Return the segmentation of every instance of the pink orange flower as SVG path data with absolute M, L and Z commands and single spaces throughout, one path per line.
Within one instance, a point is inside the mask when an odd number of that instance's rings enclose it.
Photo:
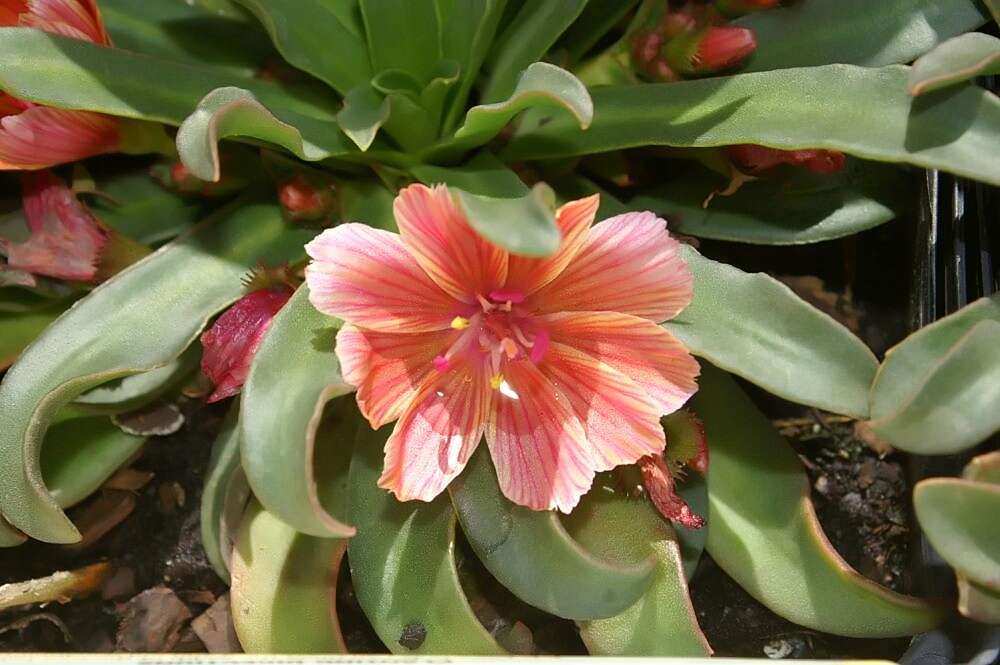
M 120 121 L 113 117 L 92 112 L 51 108 L 22 100 L 0 92 L 0 170 L 39 169 L 117 150 L 120 143 Z M 0 0 L 0 27 L 15 26 L 34 27 L 54 34 L 104 45 L 110 42 L 94 0 Z
M 256 290 L 244 296 L 219 317 L 210 329 L 203 333 L 201 340 L 204 350 L 201 363 L 202 371 L 214 383 L 214 390 L 207 400 L 211 404 L 239 393 L 248 375 L 253 358 L 276 314 L 290 298 L 292 291 L 286 288 L 268 289 Z
M 504 494 L 514 502 L 535 509 L 570 511 L 591 485 L 595 473 L 663 452 L 665 441 L 660 416 L 677 410 L 695 392 L 698 364 L 677 339 L 658 324 L 681 312 L 692 298 L 692 276 L 663 220 L 648 212 L 623 214 L 592 226 L 599 203 L 597 195 L 568 203 L 556 212 L 563 239 L 556 253 L 546 258 L 517 257 L 477 236 L 447 188 L 413 185 L 401 191 L 394 206 L 399 235 L 353 223 L 325 231 L 305 248 L 313 260 L 305 271 L 312 303 L 321 311 L 345 320 L 335 347 L 345 380 L 357 387 L 358 406 L 374 428 L 397 421 L 385 449 L 385 465 L 379 484 L 403 500 L 433 500 L 462 470 L 484 435 Z
M 49 171 L 24 173 L 22 177 L 23 191 L 23 208 L 30 235 L 29 239 L 18 244 L 0 237 L 0 252 L 6 254 L 8 268 L 34 274 L 75 281 L 92 281 L 96 277 L 99 258 L 108 240 L 108 233 L 87 208 L 80 203 L 64 181 Z
M 756 171 L 767 170 L 785 164 L 800 166 L 816 173 L 825 174 L 835 173 L 843 168 L 845 163 L 845 157 L 842 152 L 831 150 L 815 149 L 788 151 L 750 144 L 727 146 L 727 153 L 737 166 L 750 171 Z

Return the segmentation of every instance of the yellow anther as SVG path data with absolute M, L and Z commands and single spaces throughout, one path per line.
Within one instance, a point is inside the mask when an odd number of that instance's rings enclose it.
M 497 374 L 490 378 L 490 382 L 491 388 L 495 390 L 499 390 L 502 383 L 504 379 L 502 374 Z
M 515 342 L 510 337 L 505 337 L 500 341 L 500 346 L 509 359 L 514 359 L 518 354 L 518 348 Z
M 466 328 L 470 325 L 470 321 L 465 318 L 460 316 L 456 316 L 451 322 L 450 327 L 457 330 L 461 330 Z

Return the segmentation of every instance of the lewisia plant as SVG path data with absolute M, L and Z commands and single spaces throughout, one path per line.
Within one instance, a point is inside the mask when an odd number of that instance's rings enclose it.
M 910 217 L 912 185 L 926 169 L 1000 186 L 1000 100 L 970 79 L 996 63 L 1000 42 L 979 29 L 994 18 L 978 0 L 640 0 L 323 0 L 0 0 L 0 386 L 0 546 L 78 542 L 82 535 L 65 511 L 90 497 L 141 451 L 148 438 L 177 430 L 181 410 L 194 420 L 225 412 L 201 491 L 201 537 L 211 565 L 230 586 L 234 625 L 245 652 L 341 652 L 383 648 L 402 655 L 586 652 L 596 655 L 705 656 L 714 651 L 691 601 L 698 566 L 716 565 L 772 613 L 812 631 L 847 637 L 890 638 L 930 631 L 955 611 L 981 621 L 1000 615 L 995 525 L 976 518 L 999 509 L 995 455 L 975 458 L 962 478 L 930 479 L 915 488 L 916 517 L 956 573 L 958 599 L 918 598 L 866 578 L 843 559 L 821 529 L 801 460 L 744 390 L 782 406 L 834 413 L 878 449 L 930 455 L 970 450 L 998 430 L 1000 299 L 981 299 L 903 340 L 880 358 L 849 328 L 768 274 L 747 272 L 713 257 L 760 265 L 754 246 L 767 244 L 775 273 L 788 274 L 784 246 L 820 243 L 841 262 L 839 238 L 864 255 L 878 232 L 899 230 Z M 376 646 L 356 640 L 363 612 Z

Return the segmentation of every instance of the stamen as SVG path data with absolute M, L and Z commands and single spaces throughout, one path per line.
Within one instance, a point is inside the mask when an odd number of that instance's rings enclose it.
M 449 365 L 449 360 L 443 355 L 438 355 L 432 361 L 434 366 L 438 371 L 443 372 L 447 370 Z
M 531 349 L 534 345 L 534 341 L 528 339 L 518 325 L 515 324 L 511 325 L 511 329 L 518 341 L 524 346 Z
M 496 306 L 478 293 L 476 297 L 480 304 L 485 314 L 492 311 Z
M 493 290 L 489 295 L 490 299 L 496 302 L 520 303 L 524 301 L 526 297 L 524 293 L 516 290 L 501 290 Z
M 504 378 L 502 374 L 497 374 L 492 376 L 490 380 L 490 385 L 493 390 L 499 390 L 503 382 L 504 384 Z
M 510 337 L 506 337 L 501 340 L 500 345 L 502 349 L 506 354 L 508 358 L 512 359 L 516 357 L 518 353 L 518 348 L 515 342 Z
M 456 316 L 451 322 L 450 327 L 457 330 L 462 330 L 466 328 L 470 325 L 470 321 L 465 318 L 460 316 Z

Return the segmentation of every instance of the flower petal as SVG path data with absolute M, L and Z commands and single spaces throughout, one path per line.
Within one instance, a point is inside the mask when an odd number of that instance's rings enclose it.
M 493 396 L 484 374 L 470 365 L 463 365 L 448 372 L 432 376 L 421 386 L 409 407 L 399 420 L 385 447 L 385 466 L 377 485 L 389 490 L 401 501 L 417 499 L 430 502 L 445 489 L 450 481 L 462 471 L 481 440 Z
M 542 311 L 615 311 L 649 319 L 658 323 L 674 317 L 691 302 L 693 277 L 680 252 L 680 245 L 667 231 L 666 222 L 649 212 L 623 214 L 600 222 L 592 228 L 582 248 L 567 268 L 550 284 L 535 295 L 531 302 Z
M 557 509 L 568 514 L 591 486 L 595 473 L 595 463 L 583 426 L 566 399 L 532 362 L 523 360 L 506 364 L 503 382 L 495 398 L 495 405 L 486 429 L 486 438 L 504 495 L 515 503 L 537 510 Z
M 105 32 L 94 0 L 29 0 L 27 4 L 28 11 L 21 16 L 20 25 L 38 28 L 50 33 L 100 44 L 108 45 L 109 41 Z
M 13 27 L 19 25 L 20 16 L 28 11 L 27 4 L 27 0 L 0 0 L 0 27 Z
M 548 284 L 560 274 L 577 254 L 587 237 L 587 232 L 593 223 L 600 203 L 600 196 L 596 194 L 589 197 L 569 202 L 559 208 L 556 213 L 556 222 L 561 232 L 562 238 L 559 249 L 552 256 L 541 258 L 510 256 L 507 280 L 504 290 L 512 290 L 528 296 Z
M 553 343 L 539 369 L 568 400 L 573 410 L 583 425 L 595 464 L 595 471 L 604 471 L 623 464 L 632 464 L 644 456 L 662 453 L 666 443 L 657 408 L 646 395 L 642 388 L 619 371 L 591 356 L 566 345 Z
M 659 414 L 669 414 L 680 408 L 697 390 L 696 378 L 700 372 L 699 364 L 681 343 L 670 332 L 646 319 L 612 312 L 567 312 L 539 317 L 539 325 L 549 331 L 552 341 L 573 347 L 616 369 L 640 386 L 657 408 Z
M 118 119 L 93 112 L 58 109 L 41 106 L 32 106 L 17 114 L 0 117 L 0 170 L 39 169 L 118 150 L 120 140 Z
M 96 277 L 98 260 L 107 242 L 108 235 L 96 219 L 77 199 L 66 183 L 49 171 L 27 172 L 22 176 L 24 213 L 30 232 L 29 239 L 21 243 L 1 241 L 9 268 L 66 280 L 89 281 Z
M 394 203 L 394 213 L 403 241 L 422 268 L 439 286 L 456 299 L 466 303 L 475 303 L 477 295 L 486 295 L 501 288 L 506 280 L 508 255 L 505 251 L 482 238 L 472 229 L 463 213 L 445 186 L 430 188 L 420 184 L 415 184 L 401 190 Z
M 693 529 L 701 528 L 705 523 L 704 518 L 695 514 L 687 503 L 676 492 L 675 481 L 661 455 L 650 455 L 639 461 L 639 467 L 643 477 L 644 484 L 655 507 L 666 518 L 676 521 L 685 527 Z
M 365 328 L 398 332 L 423 332 L 447 329 L 460 304 L 445 293 L 427 276 L 408 251 L 398 235 L 356 223 L 350 223 L 326 230 L 306 246 L 306 251 L 313 260 L 306 269 L 306 279 L 310 289 L 310 301 L 320 311 Z
M 366 330 L 347 324 L 342 327 L 337 336 L 336 350 L 343 377 L 349 383 L 357 387 L 357 402 L 362 413 L 369 421 L 374 430 L 399 418 L 413 398 L 421 384 L 430 376 L 437 373 L 434 360 L 448 345 L 457 332 L 451 330 L 426 333 L 394 333 Z

